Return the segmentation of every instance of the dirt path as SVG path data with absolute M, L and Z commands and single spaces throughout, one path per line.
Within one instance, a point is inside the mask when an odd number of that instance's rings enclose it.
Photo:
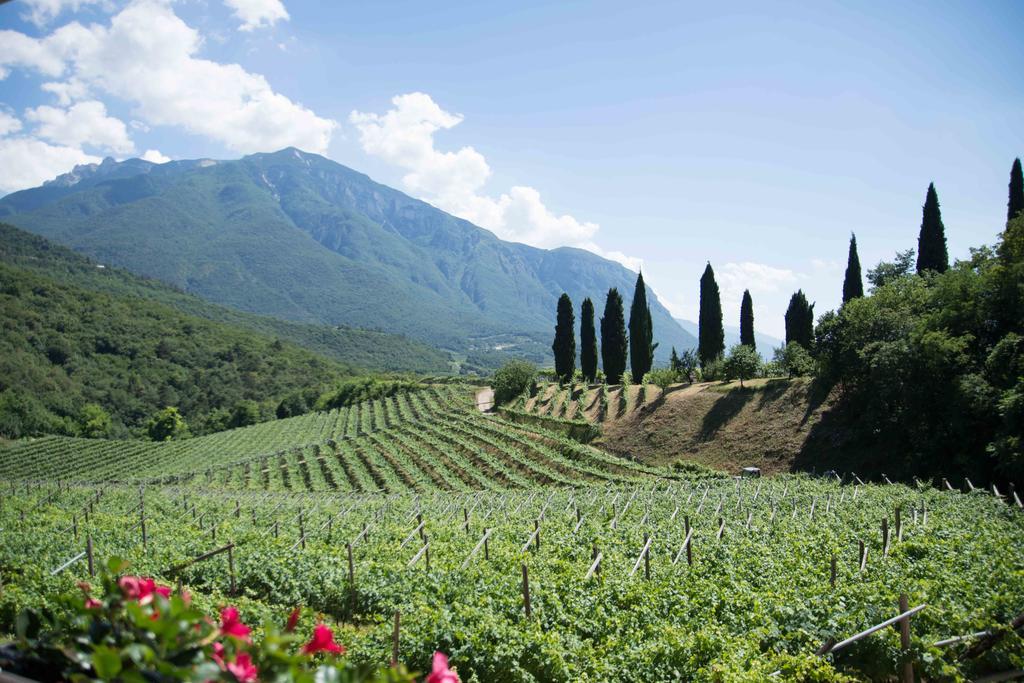
M 482 412 L 488 412 L 492 410 L 494 406 L 494 389 L 487 387 L 477 391 L 476 396 L 476 404 L 478 409 Z

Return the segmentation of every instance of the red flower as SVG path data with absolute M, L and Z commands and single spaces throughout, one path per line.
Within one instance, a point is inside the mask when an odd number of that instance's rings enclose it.
M 118 583 L 125 598 L 129 600 L 137 600 L 141 594 L 141 587 L 139 577 L 131 576 L 124 576 L 119 579 Z
M 449 668 L 447 655 L 438 651 L 434 652 L 432 666 L 432 671 L 425 680 L 425 683 L 461 683 L 457 674 Z
M 227 664 L 227 668 L 236 678 L 241 683 L 255 683 L 258 679 L 258 669 L 252 662 L 249 653 L 242 652 L 237 655 L 234 662 Z
M 323 624 L 318 624 L 315 628 L 310 641 L 303 646 L 302 653 L 308 655 L 323 651 L 330 652 L 336 654 L 344 654 L 346 651 L 344 647 L 334 642 L 333 632 L 329 627 Z
M 119 579 L 119 585 L 125 598 L 129 600 L 138 600 L 140 604 L 148 604 L 152 602 L 155 595 L 160 595 L 166 598 L 170 598 L 171 590 L 169 587 L 156 584 L 154 580 L 149 577 L 124 576 Z
M 241 622 L 237 608 L 230 606 L 222 608 L 221 615 L 220 634 L 232 637 L 245 642 L 251 642 L 250 634 L 252 630 Z
M 301 615 L 301 611 L 299 607 L 295 607 L 292 611 L 289 616 L 285 627 L 285 631 L 290 633 L 294 631 L 297 624 Z
M 85 600 L 84 607 L 89 610 L 102 608 L 103 604 L 98 600 L 94 598 L 90 597 Z

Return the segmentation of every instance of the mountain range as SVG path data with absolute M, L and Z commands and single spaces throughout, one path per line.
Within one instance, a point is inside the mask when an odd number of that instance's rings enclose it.
M 584 250 L 572 248 L 542 249 L 501 240 L 491 233 L 320 156 L 289 148 L 274 153 L 256 154 L 229 161 L 202 159 L 155 164 L 138 159 L 80 166 L 38 188 L 16 192 L 0 199 L 0 219 L 76 249 L 103 264 L 117 265 L 231 308 L 302 323 L 348 326 L 404 335 L 493 367 L 495 354 L 513 354 L 547 362 L 558 295 L 567 291 L 577 308 L 585 296 L 592 297 L 600 315 L 607 289 L 617 286 L 629 307 L 636 275 L 621 265 Z M 666 359 L 672 346 L 681 349 L 693 347 L 697 339 L 678 324 L 652 292 L 648 291 L 659 361 Z

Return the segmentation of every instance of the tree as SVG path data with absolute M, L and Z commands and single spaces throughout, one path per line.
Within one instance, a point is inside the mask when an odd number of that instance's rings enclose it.
M 671 349 L 669 364 L 669 369 L 677 374 L 680 370 L 681 362 L 676 350 L 674 346 Z
M 89 403 L 83 406 L 79 419 L 81 432 L 82 436 L 89 438 L 106 438 L 110 436 L 112 425 L 112 421 L 110 416 L 100 405 L 93 403 Z
M 909 276 L 914 268 L 915 252 L 912 248 L 901 252 L 897 252 L 892 262 L 881 261 L 873 268 L 868 270 L 866 276 L 873 289 L 877 289 L 898 278 Z
M 698 335 L 698 355 L 702 367 L 722 356 L 725 348 L 724 341 L 724 332 L 719 289 L 714 276 L 714 272 L 709 261 L 700 281 L 699 324 Z
M 810 350 L 813 338 L 813 312 L 814 304 L 809 304 L 801 289 L 792 295 L 785 316 L 786 343 L 796 342 L 806 349 Z
M 685 350 L 679 358 L 677 371 L 681 378 L 688 382 L 692 383 L 699 365 L 699 360 L 696 351 L 693 348 Z
M 802 376 L 811 375 L 814 370 L 814 362 L 807 350 L 800 344 L 796 342 L 791 342 L 783 346 L 775 349 L 774 359 L 787 373 L 790 378 L 798 376 Z
M 189 437 L 189 430 L 187 424 L 176 407 L 167 406 L 152 417 L 147 426 L 147 433 L 152 441 L 165 441 Z
M 1024 173 L 1022 173 L 1022 168 L 1020 159 L 1016 157 L 1011 169 L 1009 188 L 1008 210 L 1007 221 L 1010 221 L 1017 217 L 1020 212 L 1024 210 Z
M 557 309 L 557 316 L 554 340 L 552 346 L 555 362 L 555 370 L 560 382 L 570 380 L 575 370 L 575 354 L 576 356 L 574 325 L 574 316 L 571 299 L 564 292 L 558 300 Z
M 756 343 L 754 331 L 754 318 L 752 300 L 749 290 L 745 290 L 742 299 L 740 313 L 740 343 L 753 349 L 756 349 Z
M 631 308 L 629 326 L 629 352 L 632 377 L 641 380 L 652 367 L 654 350 L 658 344 L 653 343 L 653 329 L 650 310 L 647 303 L 646 290 L 642 274 L 637 277 Z
M 856 239 L 855 235 L 851 234 L 848 256 L 848 261 L 844 278 L 843 289 L 842 302 L 845 303 L 855 298 L 863 297 L 864 293 L 861 275 L 861 268 L 858 255 Z
M 761 358 L 753 347 L 743 344 L 737 344 L 731 348 L 725 362 L 725 371 L 727 379 L 739 378 L 742 388 L 744 385 L 744 380 L 756 376 L 761 367 Z
M 918 252 L 917 269 L 918 275 L 927 271 L 944 272 L 949 268 L 947 246 L 938 198 L 933 184 L 929 184 L 923 209 L 923 215 L 918 244 Z
M 236 428 L 251 425 L 260 422 L 260 407 L 255 401 L 249 400 L 242 400 L 235 405 L 232 410 L 227 425 L 230 428 Z
M 625 371 L 628 348 L 628 338 L 625 327 L 624 304 L 621 296 L 615 288 L 611 288 L 608 293 L 603 315 L 600 322 L 601 330 L 601 354 L 603 367 L 608 384 L 619 384 Z
M 511 360 L 495 372 L 492 384 L 495 394 L 495 405 L 504 404 L 529 391 L 534 387 L 537 373 L 536 367 L 527 361 L 519 360 Z
M 590 298 L 586 298 L 582 303 L 581 312 L 581 330 L 580 334 L 581 348 L 581 368 L 583 376 L 588 383 L 594 383 L 596 379 L 598 366 L 598 356 L 596 335 L 594 321 L 595 311 L 594 306 Z

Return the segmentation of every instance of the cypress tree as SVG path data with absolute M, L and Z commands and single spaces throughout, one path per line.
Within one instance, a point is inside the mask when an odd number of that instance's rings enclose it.
M 591 298 L 587 298 L 582 302 L 581 313 L 581 330 L 580 334 L 581 350 L 581 367 L 582 373 L 587 382 L 593 383 L 596 379 L 598 360 L 597 344 L 594 321 L 595 310 Z
M 700 281 L 700 293 L 698 329 L 698 356 L 702 367 L 723 355 L 724 351 L 724 332 L 719 289 L 710 263 L 708 263 Z
M 934 185 L 930 183 L 927 192 L 926 201 L 923 207 L 923 215 L 918 244 L 917 272 L 920 274 L 926 271 L 945 272 L 948 268 L 948 255 L 946 241 L 939 203 Z
M 848 262 L 844 278 L 842 302 L 845 303 L 855 298 L 863 297 L 864 293 L 861 275 L 861 268 L 858 255 L 855 235 L 851 234 L 848 256 Z
M 1022 174 L 1022 168 L 1020 159 L 1016 158 L 1012 166 L 1010 178 L 1009 189 L 1008 214 L 1007 221 L 1013 220 L 1024 208 L 1024 174 Z
M 670 363 L 669 368 L 674 372 L 678 372 L 681 368 L 681 361 L 674 346 L 671 348 Z
M 636 281 L 631 307 L 629 323 L 629 350 L 631 371 L 634 382 L 641 383 L 643 378 L 652 367 L 654 350 L 657 345 L 653 343 L 653 331 L 650 311 L 647 301 L 645 284 L 641 272 Z
M 608 384 L 619 384 L 625 371 L 628 347 L 628 337 L 626 332 L 623 300 L 615 287 L 608 291 L 604 312 L 600 322 L 601 332 L 601 353 L 603 366 Z
M 806 349 L 810 350 L 813 342 L 813 304 L 809 304 L 802 290 L 798 290 L 791 298 L 785 316 L 786 343 L 797 342 Z
M 749 290 L 745 290 L 742 299 L 740 313 L 740 344 L 756 349 L 756 342 L 754 332 L 754 320 L 752 300 Z
M 555 331 L 555 336 L 552 346 L 555 362 L 555 372 L 561 382 L 572 378 L 575 368 L 575 358 L 576 352 L 574 330 L 574 316 L 571 299 L 564 292 L 558 300 L 557 309 L 557 317 Z

